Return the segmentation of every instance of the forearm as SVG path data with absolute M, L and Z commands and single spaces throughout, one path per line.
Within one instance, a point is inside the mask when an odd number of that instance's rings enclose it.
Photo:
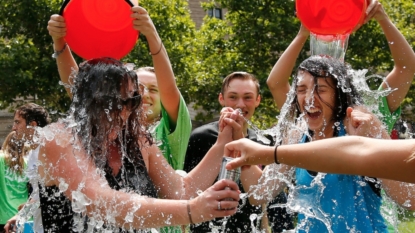
M 156 228 L 164 226 L 181 225 L 188 225 L 190 222 L 187 212 L 187 201 L 174 200 L 176 201 L 150 198 L 145 197 L 134 194 L 129 194 L 113 190 L 107 190 L 102 193 L 102 189 L 93 203 L 87 207 L 87 216 L 97 219 L 105 219 L 107 220 L 105 224 L 128 229 L 132 228 L 136 229 L 151 228 Z M 112 222 L 108 222 L 107 213 L 113 214 L 114 218 Z
M 56 61 L 60 78 L 69 96 L 72 98 L 72 94 L 69 85 L 73 85 L 70 81 L 70 76 L 75 74 L 73 73 L 78 71 L 78 66 L 76 62 L 71 53 L 71 51 L 68 45 L 66 45 L 66 47 L 63 52 L 56 57 Z M 59 38 L 61 39 L 54 40 L 54 45 L 53 43 L 54 51 L 61 51 L 65 46 L 66 42 L 64 38 Z
M 162 41 L 157 32 L 155 32 L 147 37 L 151 53 L 159 90 L 161 102 L 169 115 L 171 120 L 174 124 L 177 122 L 179 106 L 180 96 L 180 92 L 177 87 L 175 78 L 174 74 L 169 58 L 167 51 Z
M 301 28 L 299 33 L 280 57 L 275 65 L 271 71 L 269 76 L 267 80 L 267 84 L 272 94 L 277 106 L 280 110 L 286 99 L 286 95 L 289 91 L 290 88 L 289 83 L 289 78 L 292 73 L 297 59 L 303 47 L 306 42 L 309 35 L 309 32 Z
M 204 190 L 211 186 L 214 182 L 219 173 L 220 168 L 223 157 L 223 152 L 225 143 L 216 142 L 207 153 L 194 169 L 192 169 L 189 173 L 184 179 L 185 187 L 186 187 L 184 199 L 188 199 L 197 195 L 197 190 Z
M 329 173 L 359 175 L 391 179 L 395 179 L 407 182 L 415 182 L 414 169 L 415 165 L 415 161 L 407 162 L 406 160 L 410 155 L 414 153 L 414 142 L 411 140 L 382 140 L 363 137 L 351 136 L 341 137 L 321 140 L 304 144 L 280 146 L 277 151 L 279 162 L 289 165 L 322 172 Z
M 396 67 L 403 69 L 405 71 L 414 73 L 415 69 L 413 65 L 415 62 L 415 55 L 411 47 L 404 36 L 402 34 L 396 27 L 388 17 L 387 15 L 378 21 L 381 27 L 388 42 L 389 47 Z

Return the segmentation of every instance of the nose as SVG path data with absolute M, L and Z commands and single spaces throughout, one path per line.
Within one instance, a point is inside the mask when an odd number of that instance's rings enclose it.
M 238 98 L 236 102 L 235 110 L 236 109 L 238 108 L 243 109 L 245 107 L 245 103 L 243 99 L 244 98 Z
M 149 98 L 149 89 L 146 87 L 144 87 L 142 91 L 142 98 Z
M 306 96 L 306 98 L 305 99 L 307 104 L 309 105 L 313 103 L 314 101 L 315 90 L 314 88 L 310 89 L 307 89 Z
M 15 123 L 13 123 L 12 127 L 12 131 L 16 131 L 17 129 L 17 127 Z

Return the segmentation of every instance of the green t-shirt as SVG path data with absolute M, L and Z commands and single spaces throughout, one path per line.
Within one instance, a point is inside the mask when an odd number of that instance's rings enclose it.
M 168 162 L 175 170 L 183 170 L 185 157 L 188 143 L 192 128 L 191 120 L 190 115 L 185 102 L 182 96 L 180 96 L 180 100 L 178 116 L 176 127 L 172 127 L 170 124 L 170 119 L 168 115 L 163 106 L 162 107 L 162 116 L 160 121 L 155 130 L 155 136 L 157 145 L 160 149 Z M 182 231 L 180 226 L 176 226 L 174 227 L 165 227 L 160 229 L 160 233 L 181 233 Z
M 28 191 L 27 187 L 28 179 L 25 174 L 21 175 L 10 169 L 8 165 L 5 164 L 5 158 L 3 152 L 0 152 L 0 224 L 4 224 L 12 217 L 18 212 L 18 206 L 26 202 L 28 198 Z M 26 168 L 26 160 L 24 166 Z
M 155 136 L 157 145 L 160 149 L 168 162 L 175 170 L 182 170 L 184 165 L 184 161 L 187 147 L 192 127 L 190 115 L 185 102 L 182 96 L 180 96 L 180 102 L 177 122 L 175 127 L 170 126 L 170 119 L 168 115 L 163 106 L 162 107 L 162 116 L 160 121 L 155 130 Z
M 399 118 L 401 114 L 401 107 L 399 107 L 396 111 L 392 113 L 390 112 L 386 97 L 382 97 L 379 104 L 379 114 L 380 112 L 381 116 L 379 116 L 383 123 L 386 125 L 388 133 L 390 134 L 396 122 Z

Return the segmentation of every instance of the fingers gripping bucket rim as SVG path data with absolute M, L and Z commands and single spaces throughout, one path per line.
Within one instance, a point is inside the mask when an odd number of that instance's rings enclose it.
M 101 57 L 111 57 L 120 59 L 129 53 L 134 47 L 138 38 L 138 32 L 133 28 L 131 16 L 131 7 L 135 5 L 129 0 L 65 0 L 60 10 L 60 14 L 64 16 L 67 28 L 67 33 L 65 38 L 72 51 L 84 59 L 89 59 Z

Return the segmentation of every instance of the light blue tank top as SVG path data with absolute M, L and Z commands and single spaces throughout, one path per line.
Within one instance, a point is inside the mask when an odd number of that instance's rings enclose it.
M 310 175 L 308 171 L 304 169 L 296 168 L 296 175 L 296 202 L 303 206 L 309 206 L 308 210 L 313 215 L 317 216 L 317 218 L 311 217 L 306 218 L 305 214 L 299 212 L 298 219 L 299 232 L 318 233 L 323 233 L 328 232 L 327 227 L 331 228 L 332 232 L 337 233 L 348 232 L 375 233 L 387 233 L 388 231 L 383 218 L 380 213 L 381 197 L 376 194 L 362 176 L 327 174 L 320 181 L 314 176 Z M 343 136 L 346 134 L 342 123 L 340 124 L 339 136 Z M 306 139 L 305 135 L 299 143 L 304 143 Z M 317 219 L 325 219 L 323 221 Z

